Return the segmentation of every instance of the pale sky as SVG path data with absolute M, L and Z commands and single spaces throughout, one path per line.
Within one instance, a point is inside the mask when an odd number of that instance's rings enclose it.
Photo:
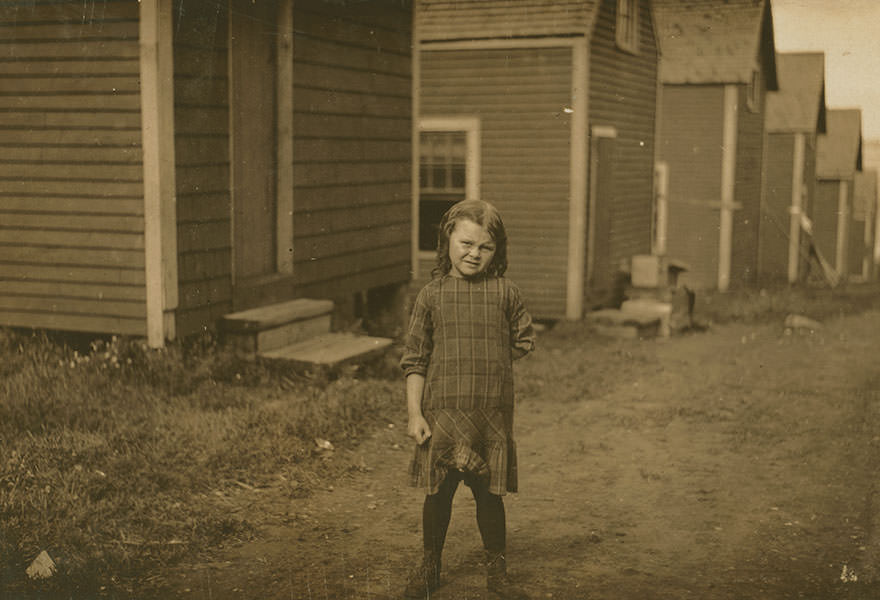
M 865 139 L 880 140 L 880 0 L 771 0 L 777 51 L 824 51 L 826 66 L 826 104 L 832 108 L 862 108 L 862 132 Z

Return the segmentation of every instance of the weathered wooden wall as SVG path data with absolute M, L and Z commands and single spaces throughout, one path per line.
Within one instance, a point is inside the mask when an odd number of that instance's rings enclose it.
M 602 0 L 591 41 L 589 125 L 613 125 L 617 131 L 613 161 L 612 197 L 597 199 L 609 205 L 610 230 L 607 234 L 609 246 L 604 254 L 608 258 L 606 263 L 593 266 L 600 280 L 609 280 L 623 259 L 650 252 L 655 135 L 655 120 L 657 87 L 657 52 L 649 1 L 643 0 L 640 7 L 640 47 L 637 55 L 620 50 L 615 42 L 616 1 Z
M 724 88 L 720 85 L 691 86 L 687 85 L 664 85 L 662 93 L 661 128 L 658 157 L 669 166 L 667 254 L 670 258 L 685 261 L 690 270 L 682 276 L 682 280 L 692 286 L 707 288 L 717 287 L 718 275 L 722 153 L 723 101 Z
M 748 108 L 746 100 L 746 85 L 737 85 L 739 98 L 736 167 L 734 189 L 734 200 L 742 206 L 734 212 L 731 257 L 730 286 L 734 287 L 754 284 L 757 278 L 760 215 L 761 211 L 762 177 L 762 169 L 764 146 L 764 114 L 765 94 L 762 83 L 754 109 Z
M 828 180 L 824 179 L 817 182 L 816 187 L 815 201 L 813 205 L 812 216 L 813 222 L 812 226 L 814 242 L 826 261 L 834 267 L 835 263 L 837 236 L 839 191 L 841 182 L 837 180 Z
M 178 239 L 179 305 L 177 316 L 177 332 L 182 336 L 197 332 L 231 310 L 231 221 L 229 159 L 228 52 L 228 12 L 224 3 L 196 3 L 183 0 L 175 0 L 174 51 L 175 140 L 177 199 Z
M 99 2 L 5 2 L 0 5 L 0 159 L 0 325 L 131 334 L 145 333 L 144 236 L 138 29 L 139 3 L 135 0 Z
M 560 317 L 565 315 L 569 204 L 570 117 L 562 110 L 571 103 L 572 52 L 569 47 L 553 48 L 520 48 L 483 50 L 421 51 L 421 117 L 448 115 L 477 116 L 481 121 L 481 198 L 496 205 L 502 214 L 510 241 L 508 274 L 523 289 L 530 311 L 538 317 Z
M 759 275 L 761 282 L 776 282 L 787 281 L 790 226 L 790 209 L 792 198 L 792 175 L 794 167 L 794 133 L 768 133 L 766 153 L 764 204 L 760 220 Z

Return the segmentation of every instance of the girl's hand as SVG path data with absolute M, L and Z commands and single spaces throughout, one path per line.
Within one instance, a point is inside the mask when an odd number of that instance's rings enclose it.
M 416 440 L 417 444 L 421 445 L 429 438 L 431 437 L 431 431 L 429 425 L 422 415 L 418 415 L 410 418 L 408 422 L 408 435 Z

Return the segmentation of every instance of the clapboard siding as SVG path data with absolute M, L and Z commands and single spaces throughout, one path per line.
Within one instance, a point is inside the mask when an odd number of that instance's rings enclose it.
M 765 167 L 765 181 L 764 202 L 760 220 L 759 273 L 761 282 L 787 281 L 790 226 L 790 208 L 792 200 L 792 177 L 794 166 L 794 155 L 795 133 L 769 133 L 767 140 Z
M 294 168 L 294 293 L 333 298 L 410 279 L 412 82 L 411 77 L 411 10 L 406 3 L 385 0 L 342 7 L 328 2 L 294 2 L 293 146 Z
M 640 48 L 638 54 L 623 52 L 617 47 L 615 39 L 616 1 L 602 0 L 591 42 L 589 125 L 614 126 L 618 132 L 614 149 L 611 190 L 612 198 L 597 198 L 597 203 L 605 203 L 609 208 L 610 230 L 608 234 L 609 248 L 602 253 L 609 262 L 594 266 L 599 280 L 610 280 L 610 275 L 616 271 L 621 260 L 639 254 L 650 252 L 655 136 L 657 77 L 657 52 L 649 0 L 642 0 L 640 7 Z
M 175 151 L 176 167 L 179 303 L 177 314 L 177 331 L 183 336 L 196 332 L 211 321 L 204 321 L 206 314 L 216 318 L 231 310 L 231 232 L 229 122 L 227 59 L 228 16 L 226 3 L 196 3 L 175 0 L 174 50 Z
M 67 2 L 7 2 L 0 6 L 0 160 L 0 324 L 5 325 L 143 335 L 145 326 L 143 187 L 140 142 L 138 2 L 129 0 L 97 3 Z
M 759 227 L 761 215 L 761 204 L 762 166 L 764 147 L 764 92 L 762 87 L 759 93 L 759 99 L 754 110 L 747 107 L 745 86 L 737 85 L 739 108 L 734 198 L 742 207 L 734 212 L 733 237 L 731 255 L 730 287 L 755 284 L 757 277 Z
M 723 86 L 717 85 L 694 86 L 665 84 L 662 91 L 661 138 L 658 150 L 659 158 L 667 163 L 669 168 L 667 253 L 670 258 L 685 261 L 690 268 L 682 277 L 682 281 L 694 287 L 706 288 L 717 287 L 718 268 L 721 185 L 721 148 L 723 117 Z
M 569 203 L 570 117 L 561 110 L 571 104 L 572 48 L 434 51 L 423 50 L 421 54 L 421 116 L 455 115 L 479 117 L 481 124 L 481 197 L 499 207 L 510 240 L 508 273 L 522 288 L 531 312 L 538 317 L 560 317 L 565 315 Z
M 836 268 L 835 261 L 837 237 L 838 209 L 841 182 L 837 180 L 819 180 L 816 185 L 816 194 L 812 212 L 812 220 L 813 240 L 818 250 L 829 264 Z

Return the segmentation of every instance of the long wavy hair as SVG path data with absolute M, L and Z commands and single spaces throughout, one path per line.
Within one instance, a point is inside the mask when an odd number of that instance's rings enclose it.
M 441 277 L 449 273 L 452 267 L 449 255 L 450 236 L 459 220 L 469 220 L 485 228 L 494 241 L 496 249 L 492 260 L 485 270 L 485 274 L 493 276 L 502 276 L 506 271 L 508 265 L 507 260 L 507 234 L 499 212 L 492 204 L 481 200 L 463 200 L 451 206 L 443 216 L 439 224 L 436 265 L 432 270 L 432 277 L 436 278 Z

